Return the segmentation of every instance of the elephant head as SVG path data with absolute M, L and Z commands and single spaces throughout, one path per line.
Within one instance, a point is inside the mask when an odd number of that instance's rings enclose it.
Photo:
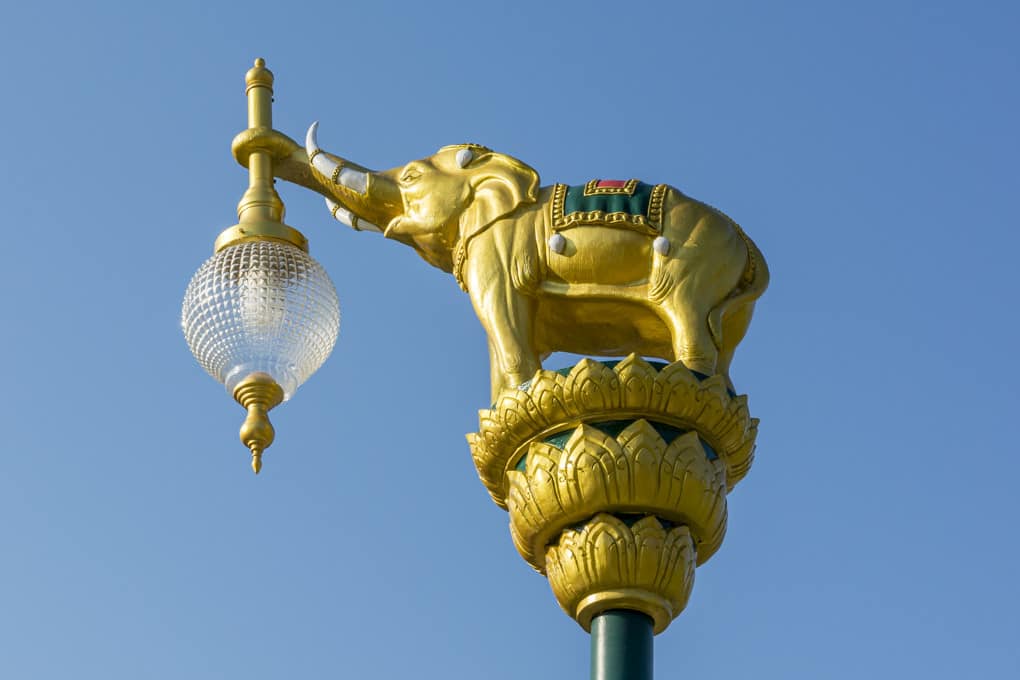
M 428 263 L 448 272 L 453 269 L 453 251 L 457 246 L 524 204 L 536 202 L 539 180 L 537 172 L 522 162 L 479 145 L 465 144 L 444 147 L 431 156 L 382 172 L 375 172 L 319 150 L 316 140 L 317 124 L 312 124 L 306 138 L 306 151 L 316 179 L 328 190 L 327 203 L 336 219 L 355 228 L 382 231 L 385 236 L 412 246 Z

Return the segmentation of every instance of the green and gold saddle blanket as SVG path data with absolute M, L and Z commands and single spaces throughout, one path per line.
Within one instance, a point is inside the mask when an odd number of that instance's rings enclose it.
M 650 185 L 634 179 L 626 180 L 604 180 L 594 179 L 584 185 L 572 186 L 561 184 L 554 185 L 552 207 L 552 227 L 557 231 L 577 226 L 598 225 L 637 230 L 650 235 L 661 235 L 664 200 L 668 184 Z

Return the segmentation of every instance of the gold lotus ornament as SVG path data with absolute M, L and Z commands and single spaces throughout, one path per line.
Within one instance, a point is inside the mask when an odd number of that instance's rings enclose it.
M 637 610 L 652 618 L 655 633 L 663 631 L 685 606 L 692 587 L 695 566 L 705 563 L 721 546 L 727 525 L 726 493 L 750 470 L 758 421 L 749 415 L 746 397 L 731 393 L 723 376 L 699 377 L 680 362 L 654 365 L 633 354 L 622 361 L 606 363 L 585 359 L 567 371 L 539 371 L 517 390 L 502 390 L 492 408 L 479 412 L 479 432 L 467 436 L 479 475 L 496 503 L 509 511 L 511 537 L 520 554 L 533 568 L 547 576 L 560 606 L 588 631 L 595 616 L 609 609 Z
M 537 570 L 543 571 L 545 547 L 567 527 L 601 512 L 628 513 L 646 513 L 691 527 L 698 544 L 699 563 L 706 561 L 721 545 L 726 526 L 725 469 L 719 460 L 709 459 L 697 433 L 689 432 L 679 435 L 668 444 L 660 433 L 644 419 L 634 421 L 615 437 L 589 425 L 578 425 L 562 449 L 548 442 L 531 442 L 523 469 L 508 471 L 510 524 L 513 540 L 522 556 Z
M 752 463 L 758 420 L 749 416 L 746 395 L 731 395 L 721 375 L 700 379 L 680 362 L 663 365 L 658 369 L 635 354 L 611 366 L 586 358 L 566 373 L 542 370 L 520 389 L 501 391 L 493 407 L 479 412 L 479 431 L 467 436 L 478 473 L 497 505 L 506 509 L 507 473 L 522 459 L 530 442 L 571 428 L 582 422 L 641 418 L 697 432 L 719 457 L 726 469 L 727 490 L 731 490 L 746 474 Z
M 564 530 L 557 542 L 548 547 L 546 557 L 548 581 L 560 606 L 586 630 L 590 630 L 592 619 L 602 612 L 615 609 L 639 610 L 652 618 L 654 633 L 662 632 L 685 607 L 694 583 L 695 550 L 690 532 L 685 526 L 664 527 L 655 516 L 648 515 L 629 525 L 623 520 L 611 514 L 600 513 L 579 528 Z

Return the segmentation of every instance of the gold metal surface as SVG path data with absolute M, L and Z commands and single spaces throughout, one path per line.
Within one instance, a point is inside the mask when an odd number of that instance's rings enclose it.
M 272 116 L 273 74 L 265 66 L 264 60 L 259 58 L 245 76 L 248 106 L 248 129 L 236 136 L 231 147 L 236 159 L 249 169 L 249 185 L 237 206 L 238 224 L 223 231 L 214 244 L 215 253 L 230 246 L 254 240 L 272 240 L 290 244 L 307 252 L 308 248 L 307 240 L 300 232 L 282 223 L 285 211 L 284 205 L 274 187 L 273 159 L 286 159 L 293 142 L 283 135 L 272 130 Z
M 547 576 L 560 605 L 588 631 L 592 617 L 609 609 L 633 609 L 649 614 L 658 633 L 684 608 L 692 586 L 694 567 L 707 561 L 720 548 L 727 527 L 726 492 L 749 471 L 759 422 L 748 414 L 746 396 L 732 396 L 722 375 L 700 379 L 679 361 L 658 369 L 634 353 L 613 367 L 585 358 L 566 374 L 541 370 L 522 388 L 502 390 L 493 407 L 479 412 L 479 432 L 467 436 L 478 472 L 496 503 L 509 511 L 511 537 L 520 554 L 534 568 Z
M 261 221 L 254 219 L 248 219 L 221 232 L 214 243 L 214 252 L 218 252 L 227 247 L 251 241 L 263 241 L 268 240 L 286 243 L 297 247 L 303 251 L 308 253 L 308 242 L 302 233 L 295 229 L 279 222 L 267 221 Z
M 248 167 L 250 155 L 256 151 L 268 153 L 274 163 L 285 161 L 296 151 L 301 150 L 299 145 L 284 134 L 269 127 L 257 126 L 243 130 L 232 139 L 231 150 L 236 161 L 244 167 Z
M 549 546 L 546 557 L 550 585 L 561 607 L 588 632 L 595 615 L 611 609 L 627 609 L 641 611 L 652 618 L 654 633 L 661 633 L 686 605 L 694 582 L 695 553 L 689 530 L 681 525 L 667 530 L 654 516 L 644 517 L 630 526 L 611 514 L 598 514 L 582 526 L 564 531 L 556 544 Z
M 563 187 L 539 187 L 539 173 L 519 160 L 476 145 L 445 146 L 433 155 L 387 171 L 368 173 L 368 189 L 362 193 L 351 191 L 317 170 L 294 163 L 295 151 L 277 169 L 278 176 L 307 186 L 309 171 L 318 184 L 316 190 L 361 218 L 385 227 L 385 236 L 411 246 L 429 263 L 451 273 L 468 293 L 489 340 L 493 400 L 502 390 L 517 387 L 542 367 L 541 360 L 555 350 L 599 357 L 631 353 L 684 363 L 689 369 L 708 375 L 720 374 L 728 385 L 732 355 L 748 328 L 755 301 L 768 286 L 769 273 L 762 255 L 737 224 L 721 212 L 664 184 L 654 188 L 649 214 L 654 222 L 633 218 L 636 228 L 625 228 L 629 218 L 618 212 L 587 211 L 557 224 L 556 206 L 562 212 Z M 338 156 L 329 155 L 344 166 L 359 167 Z M 462 166 L 464 150 L 472 153 Z
M 262 454 L 272 443 L 275 437 L 275 431 L 268 417 L 268 411 L 282 402 L 284 394 L 280 385 L 267 373 L 257 372 L 249 375 L 236 386 L 233 393 L 233 398 L 247 410 L 247 416 L 240 430 L 240 440 L 251 452 L 253 469 L 256 475 L 260 472 L 262 465 Z
M 467 436 L 479 475 L 496 504 L 506 509 L 509 485 L 506 473 L 515 467 L 533 442 L 576 427 L 585 422 L 639 418 L 696 431 L 716 452 L 725 468 L 727 491 L 746 475 L 752 463 L 758 420 L 749 416 L 746 395 L 731 396 L 721 375 L 700 380 L 679 361 L 658 371 L 637 355 L 632 354 L 612 368 L 594 360 L 582 360 L 566 375 L 544 370 L 537 372 L 525 389 L 514 389 L 501 392 L 492 408 L 479 411 L 479 432 Z
M 706 561 L 721 545 L 726 529 L 726 498 L 725 469 L 721 461 L 708 459 L 696 432 L 688 432 L 667 444 L 645 419 L 635 421 L 615 438 L 587 425 L 578 425 L 562 450 L 542 441 L 532 441 L 528 449 L 525 470 L 508 470 L 509 493 L 508 500 L 511 535 L 520 554 L 538 571 L 543 572 L 546 546 L 565 529 L 600 512 L 654 515 L 689 527 L 697 543 L 698 564 Z

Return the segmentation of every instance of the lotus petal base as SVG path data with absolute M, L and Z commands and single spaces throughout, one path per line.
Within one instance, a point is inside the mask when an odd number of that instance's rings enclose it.
M 666 529 L 654 516 L 647 516 L 630 526 L 621 519 L 608 514 L 599 514 L 580 527 L 564 531 L 556 544 L 549 546 L 546 557 L 549 583 L 560 606 L 586 630 L 590 631 L 592 618 L 612 608 L 641 611 L 652 619 L 654 633 L 662 632 L 685 607 L 693 585 L 695 565 L 695 551 L 689 531 L 681 526 Z
M 480 428 L 467 437 L 479 475 L 495 502 L 509 512 L 512 540 L 524 559 L 547 578 L 561 607 L 588 631 L 595 615 L 611 609 L 639 610 L 653 619 L 655 633 L 663 631 L 685 606 L 692 587 L 695 566 L 705 562 L 721 547 L 727 524 L 726 494 L 750 470 L 758 422 L 749 416 L 746 396 L 733 395 L 722 376 L 700 376 L 679 363 L 654 365 L 634 355 L 615 364 L 585 359 L 567 372 L 540 371 L 517 390 L 504 390 L 490 409 L 480 411 Z
M 612 366 L 589 359 L 582 360 L 565 374 L 542 369 L 526 384 L 515 390 L 504 390 L 491 408 L 479 411 L 480 431 L 467 436 L 479 475 L 497 505 L 506 508 L 509 485 L 506 473 L 515 468 L 525 455 L 531 443 L 574 428 L 581 423 L 644 419 L 698 434 L 725 465 L 727 489 L 732 489 L 746 474 L 752 463 L 758 420 L 749 416 L 746 395 L 732 395 L 722 375 L 704 377 L 691 372 L 679 361 L 658 369 L 634 354 Z

